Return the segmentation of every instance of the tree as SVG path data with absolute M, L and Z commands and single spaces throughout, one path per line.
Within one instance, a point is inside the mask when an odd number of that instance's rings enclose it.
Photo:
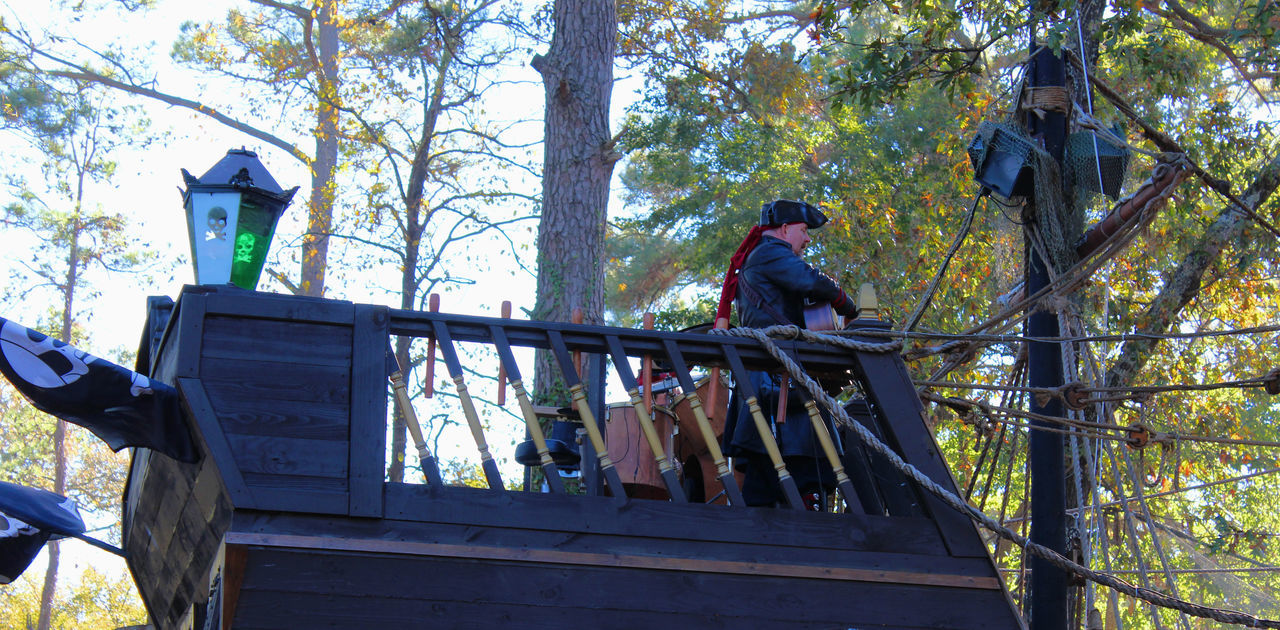
M 136 592 L 131 576 L 125 574 L 107 575 L 90 566 L 79 576 L 78 580 L 61 590 L 55 604 L 53 626 L 63 630 L 101 630 L 145 625 L 148 618 L 147 612 Z M 36 626 L 36 618 L 39 607 L 40 594 L 34 583 L 25 577 L 0 591 L 0 625 L 15 630 L 33 630 Z
M 663 288 L 634 281 L 656 277 L 633 268 L 642 261 L 667 270 L 667 252 L 677 251 L 678 273 L 655 276 L 672 287 L 709 294 L 759 201 L 794 193 L 825 205 L 834 221 L 818 234 L 817 262 L 845 282 L 872 281 L 896 322 L 914 308 L 952 239 L 957 237 L 975 188 L 965 149 L 981 121 L 1002 121 L 1015 103 L 1029 17 L 1023 6 L 994 3 L 831 3 L 756 13 L 728 13 L 713 3 L 629 3 L 636 20 L 623 28 L 661 61 L 646 66 L 647 94 L 623 139 L 633 158 L 623 176 L 637 217 L 621 221 L 618 281 L 607 285 L 647 291 L 638 301 L 614 294 L 623 307 L 663 299 Z M 1118 389 L 1091 395 L 1133 396 L 1093 421 L 1155 425 L 1188 438 L 1138 451 L 1104 448 L 1091 431 L 1080 448 L 1097 465 L 1101 503 L 1158 489 L 1173 492 L 1134 517 L 1176 519 L 1201 553 L 1221 539 L 1257 540 L 1273 523 L 1266 494 L 1250 494 L 1254 501 L 1184 496 L 1177 489 L 1265 468 L 1275 456 L 1248 440 L 1275 440 L 1273 403 L 1242 388 L 1205 392 L 1162 392 L 1148 399 L 1132 387 L 1254 380 L 1274 367 L 1263 348 L 1275 343 L 1274 332 L 1197 338 L 1195 332 L 1243 329 L 1273 321 L 1277 310 L 1275 237 L 1216 190 L 1224 179 L 1249 211 L 1275 222 L 1264 201 L 1274 188 L 1274 116 L 1258 104 L 1272 99 L 1274 6 L 1243 3 L 1188 8 L 1177 2 L 1104 7 L 1097 1 L 1076 4 L 1038 3 L 1053 13 L 1034 17 L 1041 43 L 1069 49 L 1112 89 L 1092 93 L 1095 119 L 1123 122 L 1124 137 L 1139 149 L 1185 153 L 1205 175 L 1177 192 L 1169 209 L 1158 215 L 1080 289 L 1066 290 L 1072 334 L 1131 332 L 1157 336 L 1128 339 L 1123 350 L 1100 343 L 1073 343 L 1082 380 L 1090 377 L 1090 351 Z M 1014 288 L 1022 254 L 1018 210 L 991 203 L 979 205 L 964 247 L 957 252 L 921 325 L 928 331 L 953 334 L 1006 330 L 997 296 Z M 976 407 L 964 420 L 940 412 L 935 431 L 963 486 L 974 480 L 1010 516 L 1026 498 L 1018 471 L 1025 459 L 1008 451 L 1026 442 L 1018 429 L 988 435 Z M 950 371 L 954 381 L 1020 386 L 1009 367 L 1019 365 L 1018 345 L 1004 344 L 918 361 L 913 370 L 924 381 Z M 761 44 L 799 87 L 779 101 L 752 100 L 751 45 Z M 1141 523 L 1111 540 L 1119 569 L 1156 559 L 1154 540 Z M 1100 217 L 1111 204 L 1081 195 L 1075 229 Z M 1018 407 L 1019 395 L 956 390 L 983 403 Z M 1152 160 L 1137 152 L 1126 191 L 1148 176 Z M 1165 542 L 1164 554 L 1176 568 L 1192 569 L 1192 557 Z M 786 51 L 770 34 L 788 43 L 806 27 L 812 44 Z M 1087 110 L 1084 72 L 1072 74 L 1080 110 Z M 1254 544 L 1249 561 L 1269 562 L 1275 549 Z M 1185 594 L 1206 584 L 1187 574 L 1175 579 Z M 998 465 L 973 453 L 1003 443 Z M 1143 624 L 1159 614 L 1142 610 L 1124 620 Z M 1202 441 L 1196 437 L 1234 436 L 1230 447 Z M 1079 487 L 1086 500 L 1093 472 L 1086 467 Z M 926 353 L 940 342 L 920 341 L 912 352 Z M 745 25 L 758 25 L 756 34 L 739 40 Z
M 100 210 L 91 202 L 91 184 L 108 182 L 116 169 L 110 153 L 132 130 L 123 123 L 126 118 L 80 85 L 54 86 L 43 82 L 40 76 L 10 67 L 5 75 L 3 102 L 10 122 L 9 133 L 21 137 L 44 156 L 40 165 L 48 186 L 31 186 L 21 178 L 12 180 L 16 200 L 5 207 L 2 219 L 5 227 L 32 235 L 38 242 L 33 257 L 17 275 L 21 288 L 10 299 L 21 300 L 48 290 L 58 299 L 58 306 L 52 309 L 54 336 L 73 343 L 80 334 L 75 327 L 81 302 L 93 291 L 85 275 L 93 270 L 128 271 L 144 260 L 125 234 L 125 221 L 121 215 Z M 74 466 L 69 457 L 66 423 L 56 419 L 52 439 L 52 477 L 49 489 L 62 496 L 69 494 L 68 475 Z M 56 541 L 48 544 L 48 560 L 37 627 L 42 630 L 50 627 L 60 559 L 60 547 Z M 100 497 L 90 507 L 111 505 Z M 122 471 L 119 459 L 109 464 Z
M 252 85 L 255 92 L 287 110 L 311 112 L 310 124 L 303 123 L 304 117 L 284 117 L 294 123 L 292 131 L 302 138 L 309 134 L 316 148 L 310 154 L 282 138 L 265 123 L 247 123 L 221 114 L 215 109 L 150 90 L 138 91 L 130 84 L 107 84 L 169 103 L 195 109 L 253 137 L 281 148 L 310 168 L 311 178 L 307 230 L 302 240 L 301 273 L 296 284 L 279 274 L 271 274 L 295 292 L 304 295 L 323 296 L 336 197 L 340 144 L 341 112 L 346 95 L 343 90 L 343 65 L 347 52 L 342 45 L 344 40 L 360 39 L 360 33 L 376 15 L 354 16 L 340 14 L 340 0 L 316 0 L 310 4 L 281 2 L 274 0 L 250 0 L 261 9 L 251 13 L 232 8 L 224 25 L 185 23 L 181 38 L 174 44 L 173 57 L 177 61 L 227 79 Z M 260 99 L 256 97 L 240 115 L 249 120 L 262 116 Z M 105 83 L 107 76 L 85 73 Z
M 582 309 L 586 323 L 600 323 L 603 312 L 603 247 L 610 179 L 619 156 L 609 125 L 609 110 L 613 79 L 613 60 L 618 38 L 614 3 L 600 0 L 555 0 L 553 11 L 554 33 L 547 54 L 534 57 L 532 65 L 542 76 L 545 92 L 544 156 L 542 210 L 538 233 L 538 261 L 537 302 L 532 315 L 535 320 L 568 321 L 575 307 Z M 567 400 L 555 394 L 557 378 L 546 353 L 541 354 L 535 370 L 535 398 Z
M 487 99 L 505 83 L 500 76 L 513 51 L 508 29 L 517 18 L 503 13 L 497 0 L 477 0 L 434 5 L 405 4 L 387 11 L 350 50 L 352 83 L 358 83 L 365 98 L 348 97 L 342 112 L 355 123 L 344 135 L 357 182 L 362 186 L 360 210 L 346 229 L 335 231 L 335 237 L 355 241 L 367 247 L 362 268 L 377 266 L 398 271 L 398 284 L 393 290 L 402 309 L 423 309 L 430 293 L 439 288 L 470 283 L 466 266 L 479 260 L 468 247 L 489 234 L 505 242 L 515 259 L 514 242 L 504 231 L 511 225 L 529 218 L 516 211 L 505 217 L 497 206 L 514 202 L 517 206 L 531 198 L 512 185 L 512 172 L 522 174 L 531 171 L 519 153 L 523 148 L 509 140 L 519 126 L 485 118 Z M 389 479 L 403 481 L 406 449 L 406 426 L 398 408 L 394 415 Z M 424 359 L 410 354 L 410 337 L 398 337 L 394 348 L 401 366 L 411 366 Z M 464 260 L 449 260 L 456 253 Z
M 312 173 L 307 232 L 303 238 L 300 277 L 295 283 L 280 273 L 271 274 L 292 291 L 306 295 L 323 295 L 330 232 L 333 221 L 339 150 L 339 113 L 342 98 L 340 28 L 361 29 L 377 16 L 351 17 L 338 14 L 339 0 L 318 0 L 309 7 L 270 0 L 250 0 L 263 9 L 253 14 L 232 9 L 224 26 L 187 24 L 172 53 L 175 60 L 229 79 L 253 84 L 255 98 L 211 104 L 168 92 L 147 76 L 152 72 L 116 50 L 95 50 L 65 33 L 32 34 L 20 23 L 9 23 L 0 32 L 20 55 L 22 63 L 44 75 L 95 84 L 173 106 L 189 109 L 241 133 L 279 149 L 303 163 Z M 303 118 L 271 115 L 267 102 L 287 112 L 310 111 L 312 124 L 296 124 Z M 313 139 L 316 149 L 310 153 L 299 147 L 301 140 L 288 140 L 290 132 Z M 131 12 L 146 9 L 146 4 L 121 3 Z M 204 93 L 219 94 L 224 90 L 211 89 Z

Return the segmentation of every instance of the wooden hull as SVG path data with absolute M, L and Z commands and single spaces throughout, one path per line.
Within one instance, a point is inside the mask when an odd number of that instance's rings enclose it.
M 144 451 L 135 453 L 125 497 L 125 543 L 133 573 L 154 622 L 160 628 L 462 628 L 594 626 L 624 628 L 1023 628 L 975 529 L 908 495 L 878 514 L 834 514 L 593 496 L 524 493 L 383 482 L 387 402 L 383 355 L 390 326 L 386 309 L 330 301 L 204 289 L 184 292 L 171 319 L 154 308 L 139 356 L 158 379 L 177 384 L 204 457 L 199 464 L 184 464 Z M 900 449 L 928 453 L 923 442 Z M 153 329 L 168 326 L 162 339 Z
M 812 628 L 885 627 L 920 628 L 1007 627 L 1008 602 L 986 558 L 947 558 L 930 520 L 880 517 L 855 530 L 843 516 L 640 501 L 620 505 L 608 499 L 511 494 L 459 488 L 435 494 L 420 486 L 387 485 L 387 518 L 376 520 L 337 520 L 317 516 L 237 513 L 225 544 L 243 557 L 243 578 L 233 606 L 223 607 L 237 628 L 322 627 L 372 627 L 372 621 L 446 628 L 484 628 L 593 622 L 624 628 Z

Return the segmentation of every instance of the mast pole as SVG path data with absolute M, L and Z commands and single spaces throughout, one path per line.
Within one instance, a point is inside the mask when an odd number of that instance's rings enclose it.
M 1030 430 L 1029 455 L 1031 482 L 1031 541 L 1067 555 L 1066 527 L 1066 491 L 1063 435 L 1053 431 L 1037 430 Z M 1065 571 L 1036 556 L 1030 558 L 1030 630 L 1067 630 L 1069 619 L 1069 581 Z M 1028 348 L 1029 376 L 1031 388 L 1056 388 L 1063 384 L 1062 348 L 1059 342 L 1030 341 Z M 1032 137 L 1041 141 L 1046 151 L 1062 166 L 1068 117 L 1063 112 L 1047 111 L 1042 119 L 1035 113 L 1027 114 L 1027 128 Z M 1033 18 L 1031 37 L 1031 64 L 1028 85 L 1039 87 L 1066 86 L 1065 62 L 1050 49 L 1037 46 Z M 1027 295 L 1033 295 L 1049 283 L 1047 263 L 1027 239 L 1025 243 L 1025 283 Z M 1044 311 L 1034 306 L 1025 326 L 1027 336 L 1032 338 L 1059 337 L 1057 312 Z M 1064 415 L 1061 399 L 1051 398 L 1043 406 L 1032 396 L 1029 410 L 1034 414 L 1056 417 Z M 1032 420 L 1033 427 L 1049 425 L 1041 420 Z M 1033 194 L 1031 203 L 1038 203 Z

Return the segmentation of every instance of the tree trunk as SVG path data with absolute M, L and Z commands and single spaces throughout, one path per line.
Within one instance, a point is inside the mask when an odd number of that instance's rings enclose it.
M 556 0 L 553 11 L 554 35 L 547 55 L 534 57 L 532 65 L 542 75 L 545 91 L 544 164 L 541 219 L 539 224 L 537 298 L 532 318 L 551 321 L 568 321 L 574 308 L 582 308 L 586 323 L 600 323 L 603 312 L 603 245 L 611 174 L 618 159 L 610 131 L 609 114 L 617 36 L 616 9 L 612 0 Z M 535 399 L 550 403 L 560 381 L 546 353 L 539 353 L 534 379 Z
M 444 42 L 433 68 L 435 72 L 433 79 L 423 70 L 424 87 L 429 97 L 424 107 L 422 129 L 416 147 L 404 195 L 405 213 L 403 224 L 404 250 L 400 308 L 408 310 L 416 309 L 423 279 L 420 275 L 421 241 L 432 214 L 424 205 L 424 193 L 426 180 L 430 174 L 431 158 L 440 117 L 445 108 L 446 87 L 456 58 L 453 52 L 461 43 L 456 24 L 444 24 L 440 34 Z M 403 481 L 405 456 L 407 449 L 406 420 L 398 408 L 393 415 L 392 442 L 392 459 L 388 474 L 391 481 Z M 395 349 L 397 360 L 406 371 L 410 363 L 410 337 L 398 337 Z
M 60 334 L 62 340 L 71 343 L 73 305 L 78 278 L 79 247 L 78 241 L 82 228 L 79 209 L 82 199 L 85 174 L 81 171 L 77 191 L 77 209 L 74 215 L 67 258 L 68 266 L 65 281 L 62 287 L 63 299 Z M 51 540 L 47 545 L 48 563 L 41 594 L 39 614 L 37 622 L 37 630 L 50 630 L 60 559 L 60 542 Z M 66 422 L 57 419 L 54 433 L 54 483 L 53 492 L 63 496 L 67 496 Z
M 1135 333 L 1163 334 L 1168 331 L 1184 308 L 1198 295 L 1203 277 L 1210 265 L 1217 261 L 1226 246 L 1239 238 L 1251 222 L 1251 218 L 1231 205 L 1220 210 L 1216 221 L 1209 226 L 1196 245 L 1179 266 L 1165 278 L 1160 292 L 1135 327 Z M 1118 358 L 1108 371 L 1106 383 L 1109 387 L 1125 387 L 1131 384 L 1150 358 L 1160 340 L 1156 339 L 1134 339 L 1125 342 Z M 1254 210 L 1260 209 L 1280 184 L 1280 154 L 1265 165 L 1240 199 Z M 1275 248 L 1275 241 L 1266 235 L 1265 242 L 1269 250 Z
M 318 52 L 318 65 L 315 69 L 319 92 L 317 96 L 316 153 L 311 165 L 312 188 L 308 206 L 309 214 L 307 232 L 303 240 L 303 250 L 299 288 L 302 295 L 323 296 L 329 239 L 332 228 L 332 215 L 336 188 L 335 177 L 339 149 L 338 126 L 339 113 L 337 100 L 340 85 L 338 16 L 336 0 L 325 0 L 320 7 L 317 26 Z

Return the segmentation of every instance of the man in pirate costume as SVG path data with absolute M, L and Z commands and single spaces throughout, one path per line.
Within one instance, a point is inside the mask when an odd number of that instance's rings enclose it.
M 717 321 L 728 318 L 731 303 L 737 305 L 739 326 L 758 328 L 792 324 L 804 327 L 804 302 L 829 302 L 837 313 L 852 317 L 857 312 L 852 300 L 828 277 L 803 261 L 800 254 L 811 239 L 807 231 L 822 227 L 829 219 L 816 207 L 801 201 L 779 200 L 763 205 L 759 224 L 751 229 L 730 262 L 716 316 Z M 781 388 L 781 376 L 764 372 L 749 373 L 761 407 L 773 431 L 789 473 L 794 478 L 807 509 L 820 510 L 825 503 L 824 494 L 834 488 L 834 480 L 829 463 L 819 456 L 819 446 L 804 404 L 810 397 L 794 385 L 787 389 L 785 418 L 777 418 Z M 747 505 L 762 506 L 782 505 L 784 496 L 776 473 L 748 409 L 736 391 L 730 401 L 723 441 L 724 453 L 737 458 L 736 466 L 745 472 L 743 495 Z

